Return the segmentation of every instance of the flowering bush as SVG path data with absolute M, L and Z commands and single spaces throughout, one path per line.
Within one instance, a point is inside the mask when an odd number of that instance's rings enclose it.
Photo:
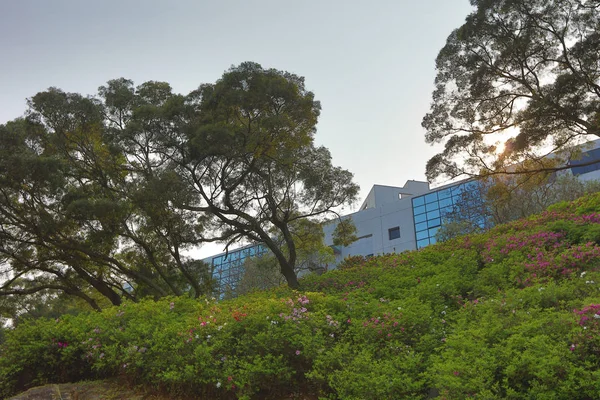
M 174 396 L 233 399 L 301 397 L 310 396 L 326 399 L 469 398 L 534 398 L 595 399 L 600 391 L 600 199 L 599 193 L 577 201 L 556 205 L 540 215 L 494 228 L 488 233 L 460 238 L 409 253 L 347 260 L 342 268 L 317 276 L 308 276 L 301 282 L 302 292 L 282 287 L 229 300 L 174 298 L 127 303 L 101 312 L 27 321 L 7 333 L 0 350 L 0 398 L 37 384 L 119 376 L 132 382 L 169 391 Z

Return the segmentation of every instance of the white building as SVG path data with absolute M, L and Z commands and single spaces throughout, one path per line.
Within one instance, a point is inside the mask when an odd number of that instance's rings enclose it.
M 357 212 L 342 217 L 342 219 L 352 219 L 357 229 L 358 240 L 349 246 L 341 248 L 333 247 L 336 254 L 336 260 L 341 261 L 346 257 L 355 255 L 370 256 L 393 252 L 399 252 L 416 249 L 415 235 L 412 208 L 412 198 L 430 192 L 429 183 L 411 180 L 406 182 L 404 186 L 398 187 L 374 185 Z M 324 226 L 325 240 L 326 245 L 333 245 L 332 235 L 338 221 L 334 220 Z
M 476 189 L 477 182 L 470 180 L 465 180 L 432 189 L 427 182 L 409 180 L 401 187 L 374 185 L 358 211 L 341 217 L 341 219 L 352 219 L 357 229 L 357 241 L 346 247 L 333 246 L 332 234 L 339 220 L 333 220 L 324 225 L 325 243 L 333 248 L 336 256 L 336 264 L 349 256 L 372 256 L 389 253 L 398 253 L 409 250 L 415 250 L 436 242 L 436 232 L 441 226 L 444 213 L 450 211 L 455 203 L 464 198 L 461 193 Z M 204 259 L 212 268 L 214 278 L 218 280 L 221 286 L 235 287 L 243 273 L 243 259 L 267 251 L 263 246 L 251 245 L 239 249 L 209 257 Z M 583 180 L 600 180 L 600 162 L 589 164 L 595 160 L 600 160 L 600 139 L 587 144 L 581 158 L 570 162 L 571 168 L 561 173 L 571 173 Z M 478 223 L 483 225 L 483 221 L 474 221 Z

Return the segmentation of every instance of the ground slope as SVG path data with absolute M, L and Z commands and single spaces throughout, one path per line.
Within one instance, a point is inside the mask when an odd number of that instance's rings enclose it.
M 9 334 L 0 352 L 0 394 L 8 395 L 37 384 L 119 376 L 131 382 L 174 393 L 205 398 L 278 398 L 309 395 L 332 399 L 465 398 L 514 398 L 591 399 L 600 397 L 600 193 L 570 203 L 560 204 L 539 215 L 496 228 L 485 234 L 465 237 L 410 253 L 348 260 L 340 270 L 304 279 L 301 292 L 281 288 L 221 302 L 175 298 L 127 304 L 97 313 L 28 322 Z

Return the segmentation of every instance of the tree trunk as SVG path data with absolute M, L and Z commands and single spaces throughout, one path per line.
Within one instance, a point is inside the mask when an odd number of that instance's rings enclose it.
M 289 287 L 292 289 L 298 289 L 300 285 L 296 274 L 293 267 L 288 263 L 282 264 L 280 261 L 280 271 L 284 277 L 285 277 Z

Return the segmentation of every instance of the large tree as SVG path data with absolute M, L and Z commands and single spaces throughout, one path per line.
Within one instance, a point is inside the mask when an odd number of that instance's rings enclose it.
M 143 296 L 159 297 L 171 294 L 180 295 L 187 292 L 197 297 L 211 290 L 207 267 L 181 255 L 181 251 L 200 243 L 197 223 L 192 227 L 185 227 L 186 215 L 169 209 L 165 191 L 171 199 L 182 193 L 163 167 L 138 163 L 142 149 L 130 147 L 110 124 L 110 107 L 108 103 L 53 89 L 32 96 L 27 117 L 0 127 L 0 235 L 0 264 L 3 277 L 0 288 L 0 295 L 8 296 L 45 295 L 57 291 L 82 298 L 95 308 L 100 308 L 95 292 L 117 305 L 125 298 L 136 299 Z M 139 99 L 141 107 L 148 104 Z
M 285 72 L 265 69 L 254 63 L 245 63 L 226 72 L 217 83 L 204 85 L 187 95 L 174 94 L 168 83 L 150 81 L 135 87 L 132 81 L 117 78 L 100 87 L 98 97 L 86 97 L 52 88 L 31 98 L 26 117 L 0 126 L 0 296 L 48 295 L 55 291 L 77 296 L 99 309 L 98 294 L 116 305 L 124 298 L 189 294 L 197 297 L 213 290 L 209 267 L 190 256 L 190 251 L 207 241 L 220 241 L 227 247 L 240 241 L 261 243 L 270 249 L 289 285 L 297 288 L 296 268 L 298 235 L 294 228 L 304 220 L 313 223 L 331 211 L 355 199 L 358 190 L 349 172 L 332 165 L 329 150 L 314 145 L 313 138 L 320 108 L 312 93 L 306 90 L 302 78 Z
M 271 251 L 290 287 L 299 287 L 295 270 L 298 257 L 296 228 L 302 220 L 316 221 L 355 199 L 358 192 L 358 186 L 352 182 L 352 173 L 332 165 L 330 151 L 313 143 L 320 106 L 313 94 L 305 89 L 303 78 L 289 73 L 272 69 L 267 70 L 254 63 L 245 63 L 230 69 L 216 84 L 203 86 L 188 96 L 186 103 L 195 104 L 199 116 L 187 128 L 186 146 L 181 147 L 181 153 L 173 157 L 178 173 L 189 185 L 198 202 L 178 204 L 184 209 L 210 215 L 214 235 L 204 239 L 224 241 L 229 245 L 243 239 L 263 244 Z
M 576 142 L 600 135 L 600 3 L 596 0 L 470 0 L 475 9 L 468 17 L 464 25 L 452 32 L 436 60 L 437 75 L 431 110 L 423 119 L 427 143 L 445 143 L 445 149 L 427 163 L 427 177 L 432 180 L 440 176 L 456 177 L 462 174 L 485 174 L 507 172 L 506 166 L 526 159 L 530 160 L 530 170 L 560 169 L 565 166 L 534 162 L 541 159 L 540 147 L 547 152 L 567 148 Z

